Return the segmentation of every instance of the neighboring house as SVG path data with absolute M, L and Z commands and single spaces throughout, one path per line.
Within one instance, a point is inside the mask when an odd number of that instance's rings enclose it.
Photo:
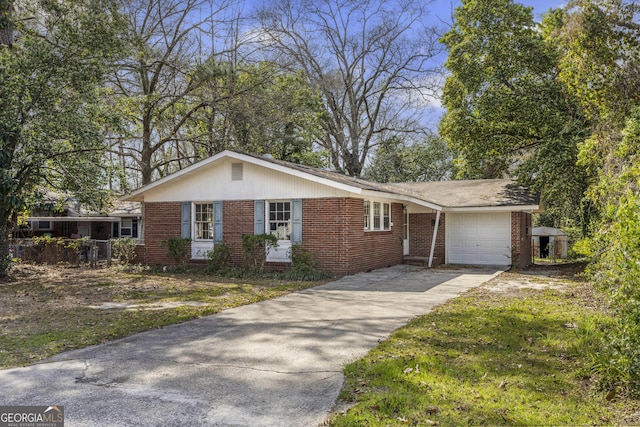
M 569 240 L 567 235 L 561 230 L 551 227 L 533 227 L 531 235 L 532 233 L 533 256 L 539 258 L 567 259 L 568 253 Z
M 418 257 L 428 264 L 512 265 L 525 266 L 531 262 L 531 212 L 540 209 L 537 197 L 508 180 L 490 180 L 389 184 L 382 184 L 349 177 L 338 173 L 263 157 L 225 151 L 139 189 L 123 199 L 142 203 L 144 227 L 144 259 L 147 264 L 171 263 L 161 242 L 172 237 L 192 238 L 191 261 L 206 260 L 206 254 L 220 241 L 232 247 L 232 262 L 238 266 L 242 260 L 242 234 L 272 233 L 278 237 L 278 248 L 266 254 L 266 267 L 285 268 L 291 260 L 291 247 L 296 244 L 312 253 L 319 270 L 338 275 L 351 274 L 401 263 L 408 257 Z
M 140 203 L 118 201 L 111 207 L 102 212 L 97 212 L 86 209 L 74 198 L 48 192 L 43 198 L 38 208 L 33 211 L 26 221 L 14 234 L 15 238 L 49 235 L 53 237 L 76 238 L 88 236 L 93 239 L 104 240 L 116 237 L 128 237 L 139 238 L 142 218 Z

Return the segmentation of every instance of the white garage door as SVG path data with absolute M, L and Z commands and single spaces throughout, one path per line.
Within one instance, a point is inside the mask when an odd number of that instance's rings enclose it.
M 447 264 L 494 265 L 511 265 L 511 232 L 510 213 L 446 213 L 446 240 Z

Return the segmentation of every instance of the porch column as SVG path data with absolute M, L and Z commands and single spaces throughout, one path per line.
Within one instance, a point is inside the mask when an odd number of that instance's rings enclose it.
M 434 254 L 436 241 L 438 232 L 439 223 L 441 211 L 437 209 L 436 213 L 436 217 L 434 230 L 432 239 L 430 252 L 428 264 L 428 268 L 432 267 L 433 258 Z

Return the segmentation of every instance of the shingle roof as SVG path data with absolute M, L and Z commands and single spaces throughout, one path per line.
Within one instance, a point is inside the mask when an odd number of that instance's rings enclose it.
M 539 195 L 532 193 L 525 187 L 517 184 L 511 179 L 490 179 L 394 183 L 380 183 L 347 176 L 341 173 L 274 159 L 248 155 L 256 158 L 323 178 L 371 191 L 377 191 L 406 196 L 410 196 L 440 206 L 450 208 L 493 207 L 514 206 L 530 206 L 539 204 Z
M 516 206 L 530 206 L 539 204 L 539 195 L 531 192 L 528 188 L 520 185 L 509 179 L 480 179 L 476 180 L 444 181 L 388 184 L 394 187 L 410 192 L 417 197 L 426 197 L 429 201 L 443 207 L 454 208 L 489 207 Z
M 530 193 L 528 189 L 509 180 L 485 180 L 451 181 L 408 183 L 379 183 L 348 176 L 339 172 L 304 165 L 251 154 L 225 151 L 182 170 L 138 189 L 121 200 L 138 201 L 143 200 L 142 194 L 149 189 L 158 187 L 166 182 L 187 174 L 195 173 L 199 169 L 210 165 L 227 156 L 240 159 L 251 158 L 253 163 L 266 167 L 270 164 L 275 165 L 280 171 L 292 173 L 302 177 L 307 176 L 311 179 L 316 176 L 328 186 L 332 182 L 355 189 L 383 193 L 381 197 L 401 196 L 403 200 L 410 198 L 434 209 L 445 208 L 527 207 L 527 209 L 538 206 L 539 202 L 538 197 Z

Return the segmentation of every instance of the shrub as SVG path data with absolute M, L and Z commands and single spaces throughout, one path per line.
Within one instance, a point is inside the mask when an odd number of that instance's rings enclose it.
M 10 255 L 8 255 L 0 257 L 0 273 L 1 271 L 0 277 L 6 276 L 10 273 L 13 266 L 16 261 L 16 259 L 11 257 Z
M 294 245 L 291 250 L 292 265 L 291 268 L 283 273 L 283 278 L 291 280 L 320 280 L 328 277 L 327 274 L 316 269 L 316 265 L 312 254 L 307 250 L 298 245 Z
M 90 236 L 84 236 L 84 237 L 77 239 L 72 240 L 67 242 L 66 247 L 73 252 L 74 262 L 77 266 L 80 261 L 80 255 L 84 249 L 85 250 L 91 247 L 91 240 Z
M 595 354 L 591 355 L 592 359 L 600 361 L 605 360 L 609 363 L 594 364 L 593 369 L 601 375 L 601 387 L 612 390 L 618 387 L 627 388 L 633 395 L 640 395 L 640 285 L 640 211 L 640 196 L 628 193 L 619 198 L 616 205 L 607 206 L 608 222 L 602 227 L 594 238 L 596 261 L 590 269 L 592 277 L 602 288 L 609 298 L 615 322 L 603 325 L 607 332 L 601 335 L 600 347 L 594 347 Z
M 162 246 L 167 246 L 167 253 L 168 257 L 175 261 L 176 266 L 177 265 L 186 263 L 186 259 L 190 251 L 190 245 L 192 240 L 190 238 L 175 237 L 167 239 L 161 242 Z
M 266 262 L 266 253 L 272 248 L 277 248 L 277 238 L 273 235 L 264 233 L 255 235 L 249 234 L 242 235 L 243 243 L 243 267 L 248 270 L 257 270 L 261 272 L 263 271 L 265 260 Z
M 132 238 L 119 238 L 111 240 L 112 248 L 112 256 L 116 258 L 123 264 L 127 267 L 135 257 L 136 253 L 135 254 L 137 244 L 136 239 Z
M 216 243 L 213 250 L 208 252 L 207 257 L 208 271 L 211 273 L 218 273 L 227 271 L 230 266 L 231 256 L 231 248 L 227 243 L 222 242 L 220 243 Z

